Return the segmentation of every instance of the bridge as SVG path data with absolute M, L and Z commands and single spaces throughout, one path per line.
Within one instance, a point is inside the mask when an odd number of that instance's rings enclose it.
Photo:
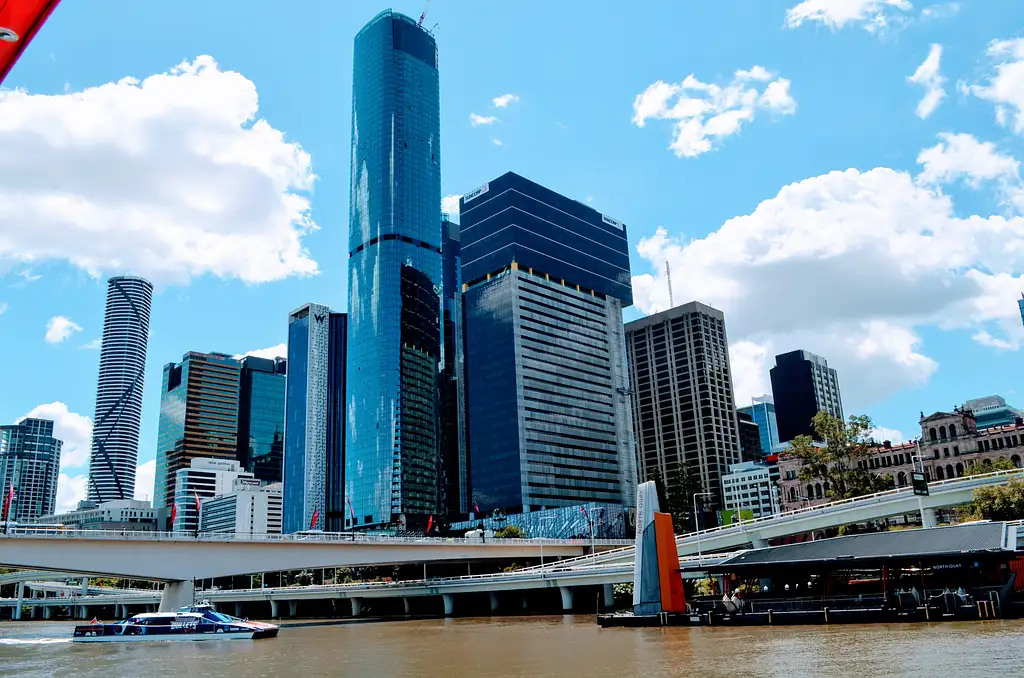
M 629 543 L 621 540 L 494 539 L 490 541 L 460 538 L 412 538 L 346 534 L 237 536 L 233 534 L 210 534 L 193 538 L 174 533 L 85 531 L 29 531 L 0 536 L 0 566 L 35 569 L 165 582 L 160 609 L 174 609 L 192 601 L 192 581 L 251 573 L 306 569 L 493 559 L 524 559 L 572 557 Z

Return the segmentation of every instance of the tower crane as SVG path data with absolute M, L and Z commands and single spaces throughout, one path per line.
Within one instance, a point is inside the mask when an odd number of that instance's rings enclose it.
M 429 8 L 430 8 L 431 0 L 426 0 L 425 7 L 420 17 L 417 25 L 422 26 Z

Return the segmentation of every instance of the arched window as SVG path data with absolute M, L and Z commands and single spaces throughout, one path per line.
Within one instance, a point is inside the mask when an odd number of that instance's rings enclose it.
M 943 480 L 944 478 L 944 474 L 943 467 L 941 466 L 936 466 L 935 469 L 935 475 L 937 480 Z
M 1018 454 L 1013 454 L 1010 458 L 1011 463 L 1017 468 L 1021 468 L 1021 458 Z
M 949 427 L 949 434 L 950 438 L 955 438 L 956 436 L 956 429 L 955 424 L 951 424 Z
M 822 490 L 823 490 L 823 494 L 827 497 L 829 490 L 829 485 L 826 481 L 823 485 Z
M 955 468 L 956 472 L 956 477 L 961 477 L 963 476 L 964 468 L 962 463 L 957 463 Z
M 956 477 L 954 471 L 953 466 L 949 464 L 945 466 L 946 474 L 947 479 L 951 479 Z
M 816 483 L 815 486 L 814 498 L 818 499 L 822 498 L 823 494 L 822 487 L 820 483 Z
M 797 492 L 795 487 L 790 487 L 789 490 L 789 498 L 790 502 L 795 502 L 797 499 Z
M 905 471 L 900 471 L 897 475 L 897 487 L 905 487 L 907 484 L 907 479 Z
M 937 441 L 937 434 L 936 429 L 933 427 L 929 429 L 929 436 L 931 441 L 933 442 Z
M 945 440 L 947 437 L 946 427 L 944 426 L 940 426 L 939 431 L 939 435 L 942 440 Z

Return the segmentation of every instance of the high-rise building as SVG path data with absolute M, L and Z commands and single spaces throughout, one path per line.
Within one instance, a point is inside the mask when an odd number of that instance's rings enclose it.
M 1004 398 L 998 395 L 968 400 L 962 408 L 971 412 L 974 416 L 977 430 L 995 427 L 1014 425 L 1017 418 L 1024 417 L 1024 411 L 1019 410 L 1008 404 Z
M 168 514 L 173 516 L 172 532 L 194 533 L 201 521 L 201 512 L 202 500 L 231 493 L 238 479 L 253 479 L 252 474 L 246 473 L 236 460 L 220 458 L 192 458 L 185 467 L 176 469 L 173 479 L 173 502 L 174 510 L 168 510 Z
M 769 465 L 755 461 L 745 461 L 745 462 L 731 466 L 728 473 L 722 477 L 723 509 L 737 511 L 735 518 L 742 519 L 751 517 L 757 518 L 780 513 L 779 491 L 777 486 L 772 480 Z M 750 511 L 750 516 L 742 515 L 745 511 Z
M 740 409 L 737 412 L 738 427 L 742 461 L 761 462 L 765 456 L 761 446 L 761 438 L 759 428 L 752 415 Z
M 218 532 L 242 535 L 280 534 L 282 513 L 282 485 L 278 483 L 264 485 L 257 479 L 239 477 L 234 480 L 232 491 L 215 497 L 201 500 L 200 521 L 200 531 L 204 533 Z
M 347 315 L 333 312 L 326 306 L 312 303 L 303 306 L 290 314 L 288 322 L 288 376 L 286 381 L 283 480 L 284 485 L 282 527 L 285 534 L 310 529 L 315 516 L 317 528 L 338 532 L 345 527 L 346 512 L 344 492 L 345 436 L 345 384 Z
M 721 507 L 720 482 L 731 466 L 741 461 L 740 442 L 724 316 L 722 311 L 695 301 L 628 323 L 625 328 L 633 395 L 632 401 L 643 480 L 651 480 L 656 470 L 666 483 L 672 483 L 682 473 L 713 495 L 711 504 Z
M 263 482 L 274 483 L 281 481 L 284 444 L 285 392 L 286 384 L 286 360 L 282 357 L 269 359 L 246 355 L 241 361 L 237 445 L 237 458 L 245 470 L 252 473 Z
M 13 486 L 14 497 L 8 510 L 7 521 L 30 522 L 40 517 L 54 513 L 55 507 L 62 441 L 53 437 L 54 422 L 46 419 L 27 418 L 14 425 L 0 426 L 0 495 L 5 503 Z
M 347 395 L 346 490 L 358 528 L 425 521 L 441 511 L 438 378 L 441 359 L 441 221 L 439 80 L 436 42 L 431 34 L 407 16 L 385 10 L 372 19 L 355 37 L 353 70 L 351 188 L 350 192 L 348 373 L 351 377 Z
M 465 439 L 464 362 L 460 227 L 444 214 L 443 220 L 444 238 L 442 246 L 443 270 L 442 296 L 443 302 L 442 335 L 443 365 L 440 390 L 441 410 L 440 443 L 443 469 L 442 502 L 447 518 L 451 520 L 468 511 L 468 462 Z
M 109 278 L 108 283 L 96 403 L 91 445 L 88 499 L 98 502 L 133 499 L 137 464 L 146 360 L 153 286 L 149 281 L 138 277 L 120 276 Z
M 770 395 L 765 395 L 753 398 L 751 406 L 738 408 L 738 412 L 748 414 L 757 425 L 760 437 L 760 446 L 764 455 L 769 455 L 775 447 L 779 445 L 778 429 L 774 401 Z
M 776 364 L 770 371 L 778 428 L 778 434 L 780 442 L 788 442 L 800 435 L 816 436 L 811 419 L 820 411 L 825 411 L 836 418 L 843 419 L 843 411 L 838 379 L 836 370 L 829 367 L 825 358 L 803 350 L 797 350 L 776 356 Z
M 177 470 L 189 468 L 192 459 L 199 458 L 236 461 L 237 453 L 238 410 L 240 375 L 240 363 L 229 355 L 218 353 L 188 352 L 179 363 L 167 363 L 163 370 L 153 502 L 155 508 L 170 507 L 174 501 Z
M 624 224 L 515 174 L 508 172 L 460 199 L 465 350 L 467 443 L 472 504 L 487 512 L 500 507 L 505 513 L 586 504 L 635 505 L 636 469 L 621 309 L 633 303 L 626 232 Z

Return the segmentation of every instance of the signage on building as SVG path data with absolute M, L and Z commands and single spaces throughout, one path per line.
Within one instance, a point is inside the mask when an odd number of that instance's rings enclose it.
M 912 473 L 912 483 L 914 494 L 918 496 L 929 496 L 928 480 L 925 473 L 916 471 Z
M 261 487 L 262 485 L 261 480 L 253 478 L 236 478 L 236 485 L 244 487 Z
M 606 215 L 602 214 L 602 221 L 606 224 L 614 227 L 620 230 L 624 229 L 623 223 Z
M 463 202 L 467 203 L 476 198 L 484 194 L 489 191 L 489 183 L 486 183 L 481 186 L 468 193 L 463 196 Z

